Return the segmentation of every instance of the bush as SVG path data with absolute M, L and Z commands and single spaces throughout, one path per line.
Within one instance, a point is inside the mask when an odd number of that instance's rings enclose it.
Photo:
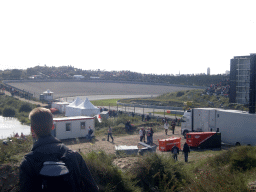
M 24 105 L 23 103 L 19 109 L 19 112 L 29 112 L 33 109 L 31 105 L 28 103 L 24 103 Z
M 91 172 L 93 177 L 100 188 L 100 190 L 105 191 L 118 192 L 122 191 L 123 192 L 129 192 L 138 191 L 133 185 L 131 181 L 114 165 L 113 164 L 114 155 L 107 155 L 104 151 L 100 151 L 98 152 L 92 151 L 85 156 L 83 155 L 88 166 Z
M 165 156 L 167 155 L 158 155 L 156 153 L 152 154 L 149 154 L 142 157 L 138 162 L 130 171 L 133 176 L 133 180 L 137 181 L 137 185 L 141 187 L 143 191 L 161 191 L 165 192 L 170 191 L 181 191 L 183 185 L 185 185 L 187 177 L 186 178 L 186 173 L 182 170 L 182 166 L 177 163 L 175 163 L 171 155 Z
M 182 91 L 178 91 L 176 95 L 176 97 L 180 97 L 184 95 L 185 93 Z
M 11 107 L 5 107 L 3 110 L 3 117 L 14 117 L 16 113 L 15 109 Z
M 231 169 L 234 170 L 239 170 L 246 171 L 251 169 L 255 167 L 256 167 L 256 152 L 255 148 L 254 148 L 250 146 L 239 146 L 241 147 L 236 147 L 234 152 L 231 158 Z

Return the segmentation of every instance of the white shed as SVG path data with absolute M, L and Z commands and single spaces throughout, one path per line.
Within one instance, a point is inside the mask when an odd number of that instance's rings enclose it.
M 55 92 L 53 92 L 48 89 L 47 91 L 43 92 L 43 99 L 46 100 L 50 101 L 53 100 L 53 93 Z
M 68 117 L 58 118 L 54 118 L 53 121 L 55 129 L 52 131 L 52 135 L 59 139 L 69 139 L 74 138 L 85 137 L 88 133 L 89 125 L 93 131 L 92 137 L 93 135 L 94 137 L 95 129 L 94 117 L 82 116 L 75 116 L 73 117 Z

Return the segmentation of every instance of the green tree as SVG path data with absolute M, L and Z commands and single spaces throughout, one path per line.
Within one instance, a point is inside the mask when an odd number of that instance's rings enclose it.
M 16 113 L 15 109 L 11 107 L 5 107 L 3 110 L 3 117 L 14 117 Z

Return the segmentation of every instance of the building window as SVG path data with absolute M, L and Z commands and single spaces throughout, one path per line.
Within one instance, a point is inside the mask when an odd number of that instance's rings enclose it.
M 85 122 L 81 122 L 80 125 L 81 129 L 85 129 Z
M 71 131 L 71 123 L 66 123 L 66 131 Z

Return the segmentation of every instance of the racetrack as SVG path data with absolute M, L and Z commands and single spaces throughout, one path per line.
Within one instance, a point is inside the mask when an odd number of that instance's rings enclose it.
M 131 95 L 140 97 L 144 95 L 145 96 L 153 96 L 160 95 L 165 93 L 181 91 L 195 89 L 195 88 L 182 87 L 174 86 L 156 85 L 144 84 L 120 83 L 98 82 L 19 82 L 9 83 L 8 84 L 19 89 L 32 93 L 35 97 L 39 98 L 39 95 L 48 89 L 54 93 L 53 95 L 56 100 L 56 98 L 65 97 L 85 96 L 102 95 L 117 95 L 124 96 Z

